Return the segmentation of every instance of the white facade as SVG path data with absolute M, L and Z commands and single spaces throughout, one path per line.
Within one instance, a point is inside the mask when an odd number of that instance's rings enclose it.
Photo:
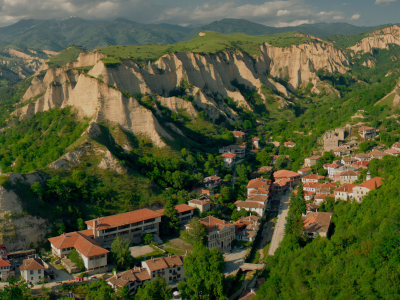
M 209 249 L 213 248 L 216 248 L 223 252 L 227 252 L 230 251 L 232 242 L 235 238 L 235 227 L 233 224 L 229 227 L 225 226 L 220 230 L 217 229 L 208 233 L 208 247 Z
M 26 281 L 31 282 L 29 283 L 35 284 L 39 282 L 40 281 L 44 280 L 45 276 L 44 271 L 44 269 L 40 269 L 42 270 L 24 270 L 20 272 L 21 274 L 21 278 L 22 278 Z

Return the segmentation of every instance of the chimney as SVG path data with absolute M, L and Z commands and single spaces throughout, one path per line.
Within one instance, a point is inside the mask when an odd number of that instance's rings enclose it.
M 94 219 L 93 222 L 93 235 L 95 239 L 96 237 L 96 233 L 97 223 L 97 219 Z
M 154 261 L 154 257 L 152 255 L 151 260 Z

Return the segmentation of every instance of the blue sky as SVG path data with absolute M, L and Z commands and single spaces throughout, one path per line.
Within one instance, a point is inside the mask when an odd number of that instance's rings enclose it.
M 0 25 L 9 25 L 21 19 L 32 18 L 36 19 L 65 18 L 76 16 L 88 19 L 109 20 L 119 17 L 123 17 L 141 23 L 165 23 L 184 25 L 196 25 L 207 24 L 213 21 L 225 18 L 241 18 L 270 26 L 294 26 L 306 23 L 331 22 L 345 22 L 360 26 L 368 26 L 391 23 L 400 23 L 400 0 L 284 0 L 276 1 L 254 0 L 0 0 Z

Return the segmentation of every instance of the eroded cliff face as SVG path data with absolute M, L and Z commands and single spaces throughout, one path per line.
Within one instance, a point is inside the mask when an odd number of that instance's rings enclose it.
M 388 49 L 389 44 L 393 44 L 400 45 L 400 27 L 396 25 L 388 27 L 371 32 L 368 36 L 364 38 L 355 45 L 349 48 L 355 52 L 362 51 L 365 53 L 369 52 L 372 53 L 373 48 L 384 49 Z
M 234 81 L 259 91 L 263 85 L 284 96 L 289 96 L 290 91 L 272 78 L 288 79 L 288 89 L 292 90 L 311 81 L 316 87 L 319 80 L 316 71 L 323 68 L 331 72 L 338 71 L 342 73 L 347 70 L 348 61 L 344 54 L 329 44 L 321 41 L 311 44 L 298 45 L 285 48 L 273 47 L 265 43 L 260 49 L 263 54 L 256 59 L 240 51 L 228 51 L 215 54 L 175 53 L 165 55 L 152 64 L 142 67 L 130 59 L 122 59 L 122 63 L 115 67 L 107 67 L 102 60 L 104 54 L 94 52 L 80 55 L 77 61 L 57 69 L 49 69 L 44 77 L 36 76 L 23 98 L 28 104 L 15 112 L 20 118 L 28 118 L 36 113 L 56 107 L 64 107 L 70 105 L 76 108 L 80 117 L 92 118 L 97 122 L 108 120 L 120 125 L 123 129 L 150 137 L 155 145 L 161 147 L 165 145 L 165 140 L 174 140 L 167 131 L 176 129 L 164 124 L 160 124 L 152 111 L 144 107 L 134 98 L 127 99 L 126 94 L 135 95 L 139 92 L 143 94 L 147 93 L 156 98 L 159 103 L 173 111 L 185 110 L 191 117 L 195 117 L 200 109 L 204 110 L 213 122 L 222 116 L 231 121 L 240 119 L 236 113 L 226 105 L 223 99 L 227 97 L 233 98 L 237 105 L 252 109 L 240 92 L 233 84 Z M 176 97 L 170 97 L 170 92 L 182 87 L 182 83 L 185 83 L 186 94 L 192 98 L 192 102 Z M 87 75 L 72 68 L 93 66 Z M 159 109 L 156 114 L 163 114 Z M 34 96 L 39 98 L 33 102 Z M 320 92 L 315 87 L 314 92 Z
M 20 200 L 15 192 L 11 189 L 6 189 L 0 185 L 0 244 L 5 244 L 8 250 L 13 251 L 23 249 L 29 249 L 30 243 L 36 243 L 39 241 L 44 240 L 45 235 L 49 232 L 49 227 L 45 220 L 31 216 L 23 212 Z M 31 185 L 36 182 L 41 182 L 45 179 L 40 174 L 36 173 L 24 175 L 14 173 L 11 174 L 9 179 L 12 184 L 18 181 Z

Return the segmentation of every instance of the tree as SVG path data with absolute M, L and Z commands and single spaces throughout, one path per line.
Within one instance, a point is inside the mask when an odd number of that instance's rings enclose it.
M 206 226 L 204 224 L 200 223 L 198 218 L 194 217 L 188 224 L 189 225 L 189 229 L 181 232 L 181 236 L 189 243 L 193 245 L 200 243 L 204 245 L 208 244 L 207 243 L 207 235 L 208 235 Z
M 111 286 L 106 283 L 106 282 L 102 280 L 98 280 L 93 282 L 89 284 L 88 289 L 89 287 L 89 291 L 85 299 L 88 300 L 117 300 L 117 297 L 114 291 Z
M 133 260 L 130 249 L 129 248 L 130 244 L 130 240 L 118 237 L 112 242 L 111 247 L 111 251 L 112 261 L 120 268 L 128 267 L 132 264 Z
M 213 299 L 224 300 L 228 298 L 224 294 L 224 276 L 222 272 L 225 264 L 224 258 L 220 251 L 214 248 L 210 249 L 201 244 L 195 244 L 193 251 L 186 256 L 184 261 L 185 281 L 181 281 L 178 285 L 178 288 L 181 292 L 182 299 L 196 299 L 209 300 Z
M 165 225 L 164 231 L 168 236 L 168 234 L 176 232 L 178 230 L 180 225 L 180 221 L 178 212 L 173 204 L 172 200 L 168 200 L 164 208 L 164 212 L 163 225 Z
M 271 158 L 270 156 L 264 148 L 263 150 L 256 153 L 256 159 L 259 164 L 258 164 L 260 167 L 265 166 L 269 166 L 270 162 L 271 162 Z
M 220 190 L 221 200 L 222 198 L 223 203 L 227 204 L 231 202 L 233 197 L 233 193 L 232 188 L 227 186 L 222 186 Z
M 35 182 L 35 183 L 31 185 L 31 190 L 38 196 L 41 201 L 44 194 L 44 190 L 40 184 L 39 182 Z
M 231 217 L 231 219 L 232 221 L 236 221 L 240 219 L 242 217 L 251 215 L 250 214 L 250 212 L 242 208 L 240 211 L 239 211 L 235 209 L 232 214 Z
M 79 254 L 76 250 L 77 249 L 72 249 L 70 253 L 68 255 L 68 259 L 72 261 L 76 266 L 77 267 L 79 268 L 80 272 L 81 272 L 85 271 L 85 267 L 84 262 L 80 255 Z
M 145 285 L 139 288 L 134 298 L 136 300 L 146 300 L 150 299 L 155 300 L 170 300 L 172 297 L 172 290 L 168 285 L 166 282 L 165 278 L 162 278 L 158 276 L 154 279 L 146 282 Z
M 11 278 L 8 280 L 9 284 L 8 286 L 4 286 L 4 290 L 0 290 L 0 299 L 5 300 L 28 300 L 31 291 L 30 289 L 30 285 L 28 282 L 22 281 L 18 281 L 14 278 Z
M 79 231 L 81 231 L 85 229 L 85 223 L 83 219 L 82 218 L 78 218 L 77 221 L 77 226 Z
M 278 156 L 278 157 L 275 162 L 275 165 L 278 170 L 281 170 L 287 168 L 289 164 L 288 165 L 288 160 L 285 155 L 282 155 Z
M 142 236 L 142 243 L 147 245 L 151 243 L 153 240 L 153 235 L 149 233 L 148 233 Z
M 118 288 L 117 293 L 117 294 L 121 299 L 126 300 L 133 300 L 133 298 L 130 294 L 129 288 L 126 286 Z

